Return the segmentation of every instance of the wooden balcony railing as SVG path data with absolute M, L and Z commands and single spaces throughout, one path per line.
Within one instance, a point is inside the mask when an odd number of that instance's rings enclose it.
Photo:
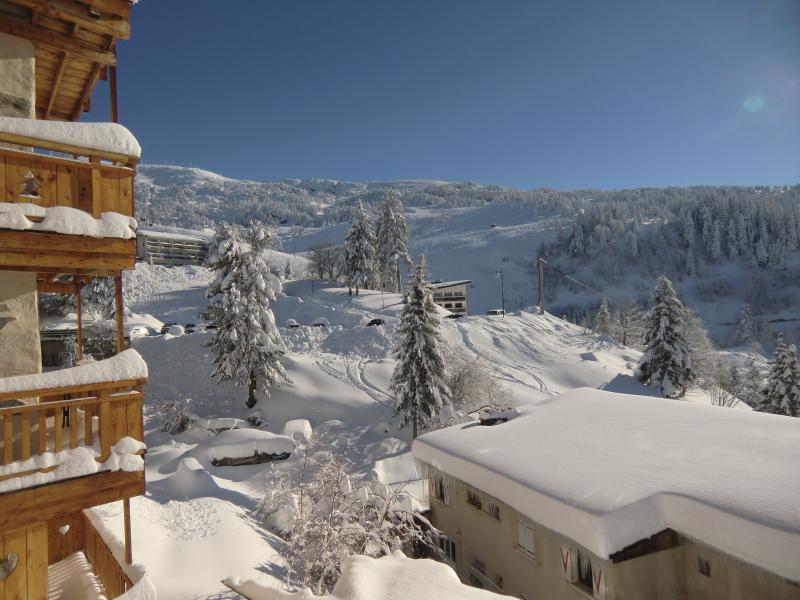
M 0 141 L 40 150 L 56 151 L 71 155 L 75 158 L 53 156 L 35 152 L 4 147 L 0 148 L 0 202 L 30 202 L 44 207 L 66 206 L 82 210 L 98 218 L 104 212 L 115 212 L 129 216 L 134 216 L 134 180 L 136 159 L 115 153 L 53 143 L 48 141 L 0 132 Z M 32 198 L 30 194 L 23 195 L 28 189 L 30 174 L 34 176 L 36 183 L 36 195 Z
M 116 381 L 0 394 L 0 421 L 2 425 L 0 457 L 3 464 L 26 460 L 36 455 L 84 446 L 100 448 L 99 462 L 107 458 L 113 445 L 122 438 L 128 436 L 141 441 L 143 437 L 142 404 L 143 396 L 139 388 L 145 380 Z M 53 469 L 43 468 L 0 476 L 0 481 Z
M 134 585 L 103 538 L 95 528 L 90 519 L 85 517 L 85 542 L 84 553 L 91 564 L 93 573 L 100 581 L 109 599 L 116 598 L 126 592 Z

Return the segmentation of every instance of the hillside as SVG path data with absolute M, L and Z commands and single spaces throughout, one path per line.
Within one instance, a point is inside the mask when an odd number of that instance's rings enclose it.
M 577 322 L 594 311 L 604 296 L 613 304 L 645 303 L 658 273 L 670 276 L 685 303 L 700 313 L 715 340 L 722 345 L 734 344 L 733 327 L 744 304 L 749 302 L 757 321 L 757 340 L 769 351 L 779 331 L 788 341 L 800 340 L 800 322 L 793 308 L 800 302 L 800 187 L 705 187 L 603 191 L 520 190 L 467 183 L 416 180 L 364 183 L 293 179 L 276 182 L 238 181 L 195 169 L 143 165 L 137 187 L 143 219 L 169 225 L 208 226 L 220 221 L 245 222 L 253 217 L 277 227 L 287 253 L 303 252 L 321 243 L 342 244 L 351 207 L 360 200 L 372 211 L 389 190 L 399 195 L 405 206 L 410 235 L 409 246 L 412 255 L 425 254 L 434 279 L 470 279 L 469 302 L 472 314 L 501 306 L 501 288 L 496 273 L 503 270 L 506 308 L 513 311 L 538 302 L 536 257 L 545 256 L 549 264 L 596 291 L 577 286 L 553 270 L 546 270 L 546 309 Z

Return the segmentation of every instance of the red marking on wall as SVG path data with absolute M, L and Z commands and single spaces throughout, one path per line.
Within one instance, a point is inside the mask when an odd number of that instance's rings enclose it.
M 599 570 L 594 577 L 595 590 L 596 594 L 600 592 L 600 585 L 602 580 L 602 576 L 603 574 L 602 570 Z
M 566 552 L 566 557 L 565 554 L 564 549 L 559 550 L 561 553 L 562 569 L 565 574 L 567 573 L 567 568 L 569 563 L 570 557 L 570 552 L 568 549 Z

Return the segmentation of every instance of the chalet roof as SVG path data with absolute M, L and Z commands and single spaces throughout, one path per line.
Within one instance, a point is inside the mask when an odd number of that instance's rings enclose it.
M 800 581 L 800 476 L 800 419 L 649 397 L 611 393 L 593 389 L 579 389 L 520 409 L 521 415 L 497 426 L 459 425 L 423 435 L 413 443 L 414 457 L 495 497 L 544 526 L 559 532 L 603 558 L 669 528 L 789 579 Z
M 74 121 L 88 108 L 88 101 L 98 79 L 107 77 L 109 67 L 116 67 L 116 40 L 130 38 L 129 13 L 133 4 L 132 0 L 0 0 L 0 32 L 30 40 L 35 46 L 36 118 L 43 119 Z
M 453 280 L 455 281 L 436 282 L 432 282 L 429 286 L 434 289 L 439 289 L 461 285 L 467 284 L 471 283 L 471 280 Z

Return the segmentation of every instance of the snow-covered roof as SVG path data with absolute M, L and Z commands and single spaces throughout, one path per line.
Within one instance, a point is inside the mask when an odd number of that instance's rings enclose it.
M 109 382 L 143 379 L 147 378 L 148 374 L 147 364 L 135 349 L 127 349 L 107 359 L 89 363 L 74 367 L 36 374 L 22 375 L 0 378 L 0 394 Z
M 257 583 L 251 580 L 244 581 L 232 578 L 226 579 L 225 584 L 251 600 L 445 600 L 498 600 L 506 597 L 461 583 L 453 568 L 430 559 L 409 559 L 398 551 L 390 555 L 375 559 L 365 556 L 349 556 L 342 563 L 342 572 L 330 595 L 316 596 L 308 590 L 296 592 L 287 592 L 279 588 Z
M 97 238 L 112 238 L 129 239 L 134 238 L 137 225 L 136 220 L 132 217 L 113 212 L 102 213 L 101 218 L 97 219 L 87 212 L 75 208 L 63 206 L 42 207 L 29 203 L 14 203 L 0 202 L 0 228 L 16 230 L 28 230 L 85 236 Z M 40 217 L 44 219 L 40 222 L 33 222 L 27 217 Z
M 10 117 L 0 117 L 0 132 L 30 137 L 59 144 L 63 144 L 100 152 L 109 152 L 119 154 L 138 159 L 141 155 L 141 148 L 138 142 L 131 132 L 123 126 L 115 123 L 90 123 L 50 121 Z
M 413 443 L 414 457 L 494 496 L 544 526 L 560 532 L 603 558 L 668 527 L 791 580 L 800 579 L 800 419 L 691 404 L 683 401 L 611 393 L 585 387 L 520 409 L 521 415 L 497 426 L 461 425 L 423 435 Z
M 456 280 L 454 281 L 436 282 L 432 282 L 430 285 L 431 288 L 438 289 L 457 286 L 459 285 L 463 285 L 471 283 L 471 280 Z
M 157 226 L 139 227 L 138 236 L 174 240 L 187 240 L 208 242 L 214 235 L 213 231 L 205 230 L 206 231 L 177 228 L 164 228 Z

